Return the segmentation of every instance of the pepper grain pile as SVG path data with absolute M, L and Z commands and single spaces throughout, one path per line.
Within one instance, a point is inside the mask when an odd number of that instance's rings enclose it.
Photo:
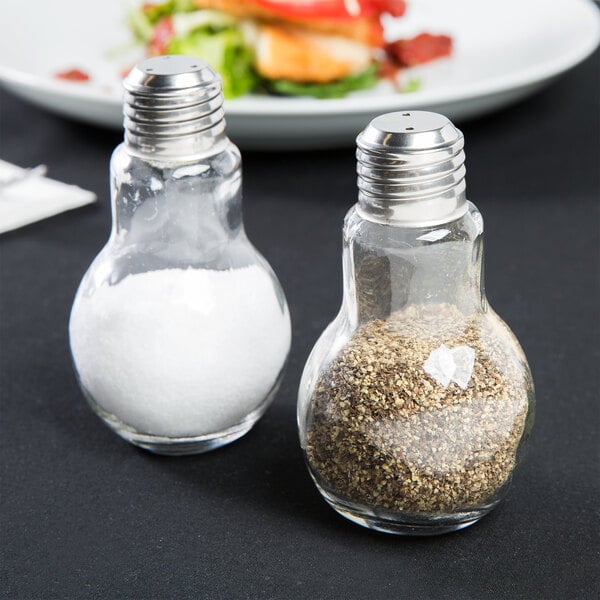
M 457 309 L 445 304 L 429 307 L 412 306 L 383 320 L 375 319 L 363 325 L 318 379 L 311 401 L 311 411 L 307 429 L 306 453 L 311 467 L 318 480 L 337 496 L 348 501 L 377 508 L 416 513 L 447 513 L 492 501 L 496 492 L 507 482 L 515 464 L 515 454 L 524 430 L 528 408 L 528 373 L 513 352 L 507 329 L 493 315 L 464 317 Z M 426 371 L 425 364 L 440 349 L 466 348 L 475 361 L 469 365 L 468 381 L 461 385 L 455 379 L 444 386 Z

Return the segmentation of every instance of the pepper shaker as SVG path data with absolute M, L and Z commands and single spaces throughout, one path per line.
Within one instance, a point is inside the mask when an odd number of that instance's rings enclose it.
M 476 207 L 466 199 L 463 135 L 445 116 L 427 112 L 411 111 L 386 114 L 374 119 L 357 138 L 358 201 L 345 218 L 343 258 L 344 294 L 341 310 L 316 343 L 304 369 L 298 397 L 298 423 L 301 443 L 311 476 L 323 497 L 338 513 L 366 527 L 390 533 L 426 535 L 453 531 L 470 525 L 492 510 L 505 495 L 533 420 L 534 390 L 528 363 L 514 335 L 488 304 L 483 286 L 482 217 Z
M 246 237 L 243 224 L 241 198 L 241 158 L 237 147 L 226 137 L 220 77 L 203 61 L 186 56 L 160 56 L 140 62 L 125 79 L 125 141 L 112 153 L 111 174 L 113 227 L 108 242 L 86 272 L 75 297 L 70 320 L 70 341 L 75 368 L 84 394 L 94 411 L 121 437 L 148 450 L 165 454 L 195 454 L 229 443 L 247 432 L 264 412 L 276 393 L 290 345 L 290 318 L 285 296 L 271 267 Z

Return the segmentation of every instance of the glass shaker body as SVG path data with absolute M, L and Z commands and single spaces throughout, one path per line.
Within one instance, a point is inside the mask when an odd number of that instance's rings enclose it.
M 241 162 L 239 150 L 226 138 L 221 114 L 213 110 L 201 133 L 182 142 L 157 140 L 158 151 L 149 151 L 135 136 L 115 149 L 111 162 L 113 228 L 108 242 L 90 266 L 79 287 L 71 313 L 70 338 L 75 367 L 85 396 L 96 413 L 123 438 L 149 450 L 167 454 L 191 454 L 206 451 L 234 440 L 247 432 L 263 413 L 276 393 L 290 346 L 290 319 L 285 297 L 274 272 L 246 236 L 243 225 L 241 199 Z M 197 87 L 218 86 L 207 67 L 201 65 L 206 81 Z M 146 61 L 155 74 L 166 57 Z M 168 66 L 185 74 L 189 65 Z
M 451 182 L 437 183 L 400 173 L 387 191 L 398 194 L 383 204 L 364 191 L 364 185 L 372 189 L 377 184 L 360 169 L 369 158 L 361 154 L 359 136 L 359 203 L 349 211 L 345 221 L 343 258 L 344 294 L 340 312 L 318 340 L 306 364 L 299 390 L 298 419 L 300 438 L 310 472 L 321 494 L 341 515 L 370 528 L 399 534 L 435 534 L 459 529 L 473 523 L 496 506 L 506 492 L 533 419 L 533 384 L 527 361 L 514 335 L 487 303 L 483 286 L 482 253 L 483 220 L 477 208 L 463 197 L 462 136 L 454 128 L 444 133 L 455 146 L 433 161 L 454 157 Z M 407 125 L 418 134 L 450 123 L 440 116 L 415 112 L 395 115 L 392 121 L 372 122 L 392 136 Z M 423 200 L 418 196 L 436 185 L 450 186 L 441 196 Z M 398 154 L 407 150 L 393 148 L 394 164 L 399 164 Z M 424 153 L 407 159 L 425 162 Z

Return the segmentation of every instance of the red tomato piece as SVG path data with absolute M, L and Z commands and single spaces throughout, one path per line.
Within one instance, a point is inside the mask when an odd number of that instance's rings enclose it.
M 397 62 L 389 58 L 385 58 L 384 60 L 380 62 L 379 67 L 378 74 L 380 79 L 388 79 L 395 83 L 397 81 L 397 77 L 402 68 Z
M 76 68 L 56 73 L 54 77 L 61 79 L 74 82 L 85 82 L 90 80 L 90 76 L 86 73 L 79 69 Z
M 166 53 L 167 47 L 174 34 L 172 19 L 166 16 L 160 19 L 154 28 L 148 45 L 149 53 L 152 55 L 161 55 Z
M 254 0 L 255 4 L 283 18 L 302 19 L 320 18 L 327 19 L 347 19 L 376 16 L 384 12 L 389 13 L 394 16 L 401 16 L 405 11 L 405 0 L 307 0 L 303 1 L 295 0 Z
M 379 13 L 387 13 L 395 17 L 399 17 L 405 14 L 406 8 L 406 3 L 402 0 L 372 0 L 368 3 L 373 5 L 373 10 Z
M 428 62 L 438 58 L 450 55 L 452 50 L 452 41 L 450 37 L 445 35 L 434 35 L 427 33 L 422 33 L 413 38 L 390 43 L 387 48 L 388 53 L 403 66 L 409 67 Z

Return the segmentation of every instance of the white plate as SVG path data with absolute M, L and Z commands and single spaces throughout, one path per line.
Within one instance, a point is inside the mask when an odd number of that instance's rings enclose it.
M 583 60 L 597 47 L 600 37 L 600 12 L 590 0 L 505 0 L 498 2 L 475 0 L 409 0 L 409 10 L 405 18 L 386 22 L 387 34 L 409 36 L 421 31 L 450 34 L 456 43 L 452 58 L 405 71 L 404 78 L 419 77 L 423 83 L 419 92 L 399 95 L 383 82 L 375 89 L 337 100 L 249 96 L 226 102 L 228 130 L 232 138 L 244 148 L 305 148 L 351 144 L 356 135 L 373 116 L 389 111 L 405 109 L 426 109 L 444 113 L 455 120 L 476 116 L 501 107 L 527 96 Z M 126 7 L 120 0 L 104 0 L 100 3 L 81 0 L 38 0 L 34 2 L 5 2 L 2 8 L 3 31 L 0 37 L 0 81 L 18 95 L 56 112 L 89 122 L 117 127 L 121 127 L 121 103 L 120 68 L 133 61 L 131 56 L 111 57 L 111 51 L 131 39 L 124 23 Z M 52 74 L 71 67 L 78 67 L 92 74 L 93 82 L 81 84 L 57 80 Z

